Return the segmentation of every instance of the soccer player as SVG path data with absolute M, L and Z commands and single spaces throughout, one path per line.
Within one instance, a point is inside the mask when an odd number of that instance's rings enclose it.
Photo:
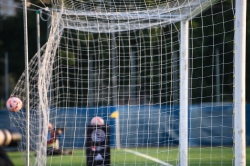
M 72 154 L 72 151 L 65 151 L 65 152 L 60 149 L 59 147 L 59 143 L 58 134 L 56 130 L 52 124 L 50 123 L 48 124 L 48 128 L 47 145 L 47 155 L 55 155 L 68 154 Z M 62 132 L 61 130 L 60 134 Z

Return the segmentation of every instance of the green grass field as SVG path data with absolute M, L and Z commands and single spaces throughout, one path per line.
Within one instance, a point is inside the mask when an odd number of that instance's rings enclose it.
M 191 148 L 189 151 L 189 166 L 199 166 L 197 165 L 205 166 L 217 166 L 221 165 L 225 166 L 229 166 L 233 165 L 233 150 L 231 147 L 227 148 L 225 147 L 221 148 L 217 148 L 213 147 L 213 148 L 207 147 L 209 148 Z M 123 165 L 130 166 L 134 165 L 139 166 L 149 166 L 162 165 L 156 162 L 122 150 L 118 150 L 112 149 L 111 152 L 111 161 L 112 165 L 119 165 L 119 166 Z M 81 150 L 75 150 L 73 155 L 55 156 L 47 156 L 47 166 L 58 166 L 60 165 L 65 166 L 86 166 L 85 151 Z M 129 149 L 152 157 L 153 157 L 172 165 L 178 165 L 178 149 L 172 147 L 170 151 L 164 148 L 149 148 L 145 148 Z M 25 166 L 25 161 L 24 154 L 20 152 L 8 152 L 8 154 L 15 166 Z M 245 165 L 250 165 L 250 148 L 247 148 L 247 155 L 246 160 L 247 164 Z M 31 161 L 33 158 L 31 156 Z

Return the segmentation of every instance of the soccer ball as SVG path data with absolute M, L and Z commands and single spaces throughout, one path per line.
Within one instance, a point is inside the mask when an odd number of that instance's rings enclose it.
M 104 120 L 100 117 L 94 117 L 93 119 L 92 117 L 91 124 L 93 126 L 103 126 L 104 124 Z
M 17 97 L 11 97 L 7 100 L 6 105 L 7 109 L 12 112 L 16 112 L 20 111 L 23 105 L 22 101 Z

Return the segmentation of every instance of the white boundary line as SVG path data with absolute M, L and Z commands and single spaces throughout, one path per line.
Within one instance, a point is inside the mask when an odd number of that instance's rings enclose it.
M 173 166 L 169 164 L 156 158 L 154 158 L 150 156 L 146 155 L 136 151 L 134 151 L 127 149 L 121 149 L 127 152 L 132 153 L 136 155 L 140 156 L 153 161 L 165 166 Z

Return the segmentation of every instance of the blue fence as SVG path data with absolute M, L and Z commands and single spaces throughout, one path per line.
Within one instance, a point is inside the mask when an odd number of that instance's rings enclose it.
M 118 110 L 120 115 L 120 130 L 121 146 L 125 147 L 142 146 L 162 146 L 171 144 L 174 145 L 178 145 L 179 141 L 178 139 L 179 135 L 179 106 L 153 105 L 136 105 L 134 106 L 103 107 L 95 108 L 71 108 L 51 109 L 50 120 L 56 127 L 66 127 L 63 138 L 60 143 L 62 147 L 83 147 L 85 142 L 85 126 L 89 125 L 92 118 L 96 116 L 102 117 L 106 123 L 110 125 L 111 131 L 111 146 L 115 146 L 115 120 L 110 117 L 111 113 Z M 193 105 L 189 107 L 189 119 L 188 123 L 189 127 L 189 146 L 231 146 L 233 143 L 233 107 L 232 103 L 214 104 Z M 10 127 L 9 117 L 9 112 L 5 110 L 0 110 L 0 128 L 6 128 Z M 250 105 L 246 105 L 246 144 L 250 146 Z

